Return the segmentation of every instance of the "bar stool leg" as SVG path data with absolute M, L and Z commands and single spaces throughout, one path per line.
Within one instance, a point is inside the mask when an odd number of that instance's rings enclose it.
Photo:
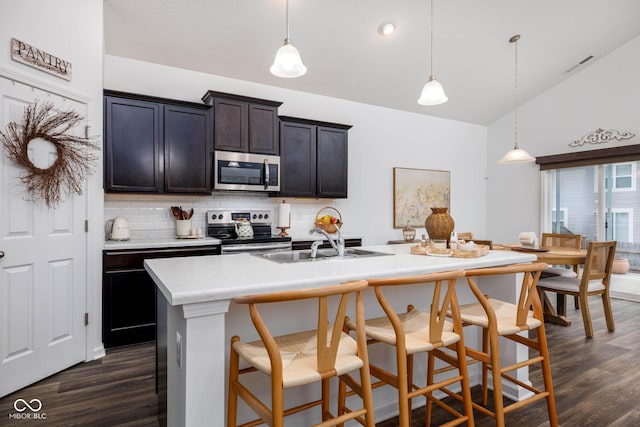
M 239 365 L 239 355 L 233 347 L 233 343 L 239 341 L 239 336 L 233 336 L 231 342 L 230 350 L 229 383 L 228 397 L 227 420 L 227 427 L 236 427 L 237 409 L 237 402 L 238 396 L 234 386 L 238 379 Z
M 490 355 L 493 384 L 494 408 L 496 424 L 497 427 L 505 427 L 504 414 L 504 405 L 502 387 L 502 380 L 500 358 L 499 339 L 497 333 L 491 333 L 488 338 L 490 350 Z

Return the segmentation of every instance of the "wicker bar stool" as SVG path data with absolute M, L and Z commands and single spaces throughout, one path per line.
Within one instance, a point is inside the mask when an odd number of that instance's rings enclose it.
M 381 367 L 370 364 L 371 375 L 379 380 L 371 386 L 375 388 L 389 384 L 398 390 L 399 416 L 399 425 L 403 427 L 411 426 L 412 399 L 419 396 L 426 397 L 426 413 L 425 422 L 428 427 L 431 422 L 431 410 L 434 403 L 448 411 L 455 418 L 448 422 L 447 427 L 465 423 L 472 427 L 474 423 L 461 319 L 458 315 L 458 304 L 455 288 L 456 280 L 465 275 L 464 271 L 458 270 L 424 275 L 381 279 L 369 279 L 369 286 L 373 288 L 376 296 L 387 316 L 366 320 L 365 325 L 366 334 L 369 338 L 369 345 L 381 343 L 394 347 L 396 354 L 396 373 L 390 372 Z M 409 305 L 404 313 L 397 313 L 383 293 L 386 288 L 391 293 L 402 285 L 423 286 L 426 291 L 415 299 L 424 301 L 430 305 L 430 312 L 424 312 Z M 425 351 L 428 355 L 426 384 L 422 386 L 415 384 L 413 379 L 414 355 Z M 435 397 L 434 393 L 437 389 L 461 401 L 461 411 Z M 455 393 L 449 392 L 448 387 L 460 383 L 462 397 Z M 344 325 L 351 330 L 358 329 L 358 324 L 348 321 Z M 435 376 L 450 371 L 456 374 L 443 377 L 436 381 Z M 455 313 L 451 323 L 446 316 L 448 309 Z M 435 368 L 436 358 L 445 363 L 445 367 Z M 340 408 L 343 408 L 345 393 L 339 394 Z
M 505 425 L 504 417 L 506 413 L 546 398 L 550 426 L 554 427 L 558 425 L 547 343 L 541 302 L 536 287 L 542 271 L 547 267 L 546 263 L 534 263 L 470 270 L 466 270 L 467 282 L 479 302 L 460 306 L 460 313 L 464 326 L 474 325 L 482 328 L 482 350 L 466 348 L 467 355 L 482 363 L 482 403 L 473 402 L 474 409 L 494 418 L 497 426 L 501 427 Z M 475 280 L 476 277 L 490 277 L 507 274 L 522 274 L 523 278 L 517 304 L 494 299 L 482 293 Z M 503 337 L 534 350 L 538 355 L 508 366 L 501 365 L 499 337 Z M 540 390 L 514 377 L 510 372 L 540 362 L 542 370 L 544 389 Z M 504 379 L 533 393 L 529 398 L 508 405 L 504 404 L 502 392 L 503 387 L 502 383 Z M 488 407 L 488 371 L 492 374 L 494 405 L 493 410 Z M 525 337 L 520 332 L 536 330 L 536 338 Z
M 368 285 L 365 280 L 326 287 L 237 297 L 232 301 L 237 304 L 248 304 L 252 321 L 261 339 L 247 343 L 241 342 L 237 335 L 231 339 L 227 427 L 236 427 L 238 398 L 242 399 L 260 418 L 242 425 L 253 426 L 265 423 L 271 426 L 283 427 L 284 417 L 320 405 L 322 409 L 322 418 L 315 426 L 321 427 L 338 425 L 354 418 L 367 427 L 375 427 L 364 322 L 364 309 L 361 292 Z M 317 329 L 280 336 L 272 336 L 258 309 L 259 305 L 286 301 L 291 302 L 315 298 L 318 302 Z M 339 377 L 340 388 L 348 386 L 362 398 L 363 408 L 349 413 L 334 416 L 329 409 L 330 391 L 329 383 L 332 377 Z M 283 393 L 286 388 L 316 383 L 321 383 L 321 398 L 316 400 L 285 409 Z M 253 394 L 248 387 L 251 382 L 250 373 L 259 371 L 271 377 L 271 403 L 270 408 Z M 343 332 L 343 324 L 350 294 L 355 294 L 356 340 Z M 334 296 L 340 297 L 333 324 L 331 321 L 328 298 Z M 359 383 L 349 373 L 357 370 L 361 373 Z M 240 357 L 251 366 L 244 369 L 239 368 Z M 245 376 L 250 377 L 245 381 L 241 381 Z

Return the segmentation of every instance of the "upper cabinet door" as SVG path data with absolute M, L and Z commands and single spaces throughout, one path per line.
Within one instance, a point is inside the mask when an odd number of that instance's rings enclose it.
M 248 104 L 245 102 L 220 98 L 215 98 L 214 104 L 215 124 L 215 150 L 247 152 L 249 147 L 248 128 Z
M 165 169 L 164 176 L 165 192 L 192 193 L 198 193 L 211 194 L 211 173 L 213 150 L 213 123 L 211 109 L 192 108 L 183 106 L 165 105 L 164 110 L 164 154 Z
M 347 198 L 348 157 L 347 134 L 347 130 L 333 127 L 318 126 L 317 131 L 317 158 L 316 163 L 317 167 L 316 188 L 318 197 L 335 198 Z
M 277 107 L 262 104 L 248 103 L 249 127 L 249 152 L 253 153 L 275 155 L 279 155 L 279 121 L 277 113 Z
M 315 197 L 316 177 L 316 126 L 308 124 L 281 121 L 281 176 L 280 195 L 292 197 Z
M 105 101 L 105 167 L 104 172 L 105 192 L 146 192 L 157 193 L 163 190 L 162 176 L 163 170 L 162 153 L 162 129 L 160 125 L 161 105 L 157 103 L 106 96 Z
M 336 198 L 347 198 L 348 158 L 348 131 L 352 126 L 285 116 L 281 116 L 281 123 L 281 188 L 278 196 L 297 197 Z
M 278 108 L 282 103 L 280 102 L 214 91 L 207 91 L 202 99 L 205 104 L 214 105 L 214 122 L 215 132 L 214 145 L 216 150 L 275 155 L 279 155 L 279 127 Z

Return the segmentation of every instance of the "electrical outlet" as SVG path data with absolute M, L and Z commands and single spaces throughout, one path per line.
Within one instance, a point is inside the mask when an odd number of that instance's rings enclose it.
M 176 334 L 176 360 L 179 367 L 181 369 L 183 368 L 182 361 L 183 361 L 182 346 L 182 337 L 179 331 L 177 331 Z

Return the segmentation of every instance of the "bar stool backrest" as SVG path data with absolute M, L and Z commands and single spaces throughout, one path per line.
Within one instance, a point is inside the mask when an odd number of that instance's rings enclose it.
M 500 267 L 495 267 L 471 270 L 467 270 L 467 281 L 472 291 L 485 310 L 490 322 L 495 324 L 497 320 L 494 311 L 484 295 L 475 282 L 474 277 L 510 274 L 523 273 L 523 277 L 521 285 L 519 298 L 516 308 L 516 325 L 525 330 L 527 323 L 527 317 L 529 316 L 530 308 L 533 307 L 534 315 L 537 319 L 542 320 L 543 316 L 541 304 L 536 287 L 542 271 L 546 267 L 546 263 L 533 263 L 531 264 L 519 264 Z
M 240 296 L 233 299 L 236 304 L 248 304 L 250 313 L 251 319 L 263 342 L 271 360 L 272 370 L 272 375 L 282 377 L 282 358 L 276 342 L 259 312 L 258 305 L 263 304 L 297 300 L 312 299 L 318 299 L 317 344 L 317 370 L 322 377 L 335 376 L 334 368 L 339 345 L 345 320 L 345 316 L 350 294 L 356 292 L 358 296 L 356 303 L 356 310 L 362 312 L 363 308 L 359 292 L 367 286 L 367 281 L 361 280 L 342 284 L 318 288 L 287 291 L 256 295 Z M 340 299 L 333 322 L 330 323 L 328 298 L 335 295 L 339 295 Z M 357 316 L 358 320 L 362 320 L 363 316 Z

